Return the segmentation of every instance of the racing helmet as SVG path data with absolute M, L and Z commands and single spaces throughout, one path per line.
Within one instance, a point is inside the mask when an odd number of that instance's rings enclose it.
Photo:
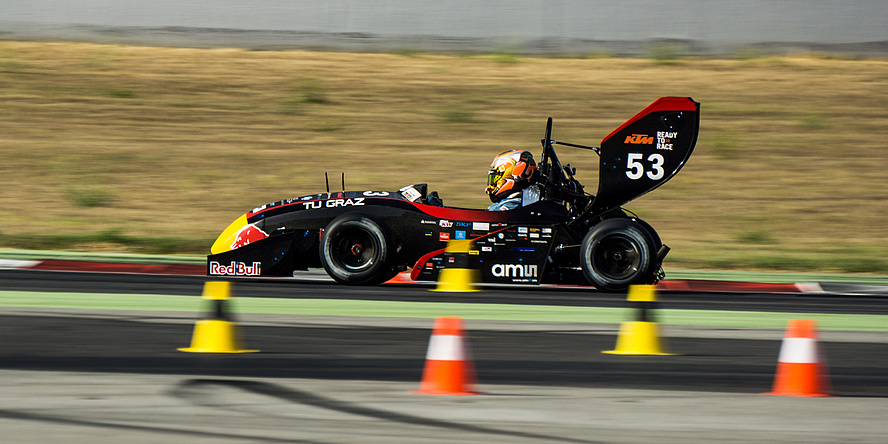
M 519 191 L 533 183 L 537 178 L 538 169 L 531 152 L 524 150 L 510 150 L 496 156 L 491 165 L 488 175 L 488 184 L 486 191 L 492 202 L 497 202 L 513 192 Z

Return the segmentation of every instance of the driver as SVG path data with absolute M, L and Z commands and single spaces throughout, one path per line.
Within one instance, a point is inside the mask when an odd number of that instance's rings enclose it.
M 522 191 L 537 181 L 539 176 L 537 167 L 530 152 L 523 150 L 510 150 L 496 156 L 491 165 L 488 175 L 488 184 L 486 191 L 493 203 L 486 209 L 490 211 L 510 210 L 522 206 Z

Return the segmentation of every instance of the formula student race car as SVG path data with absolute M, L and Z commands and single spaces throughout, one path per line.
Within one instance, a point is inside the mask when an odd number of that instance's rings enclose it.
M 605 137 L 598 148 L 552 140 L 552 117 L 547 120 L 537 183 L 523 191 L 524 201 L 521 207 L 501 212 L 440 206 L 436 193 L 429 193 L 426 184 L 409 185 L 396 191 L 353 191 L 327 192 L 292 198 L 260 206 L 239 217 L 224 230 L 212 246 L 207 265 L 208 276 L 292 276 L 295 271 L 321 266 L 336 282 L 353 285 L 380 284 L 409 269 L 412 280 L 435 280 L 454 257 L 444 252 L 447 243 L 461 241 L 470 245 L 462 268 L 478 269 L 483 283 L 543 284 L 548 283 L 591 285 L 603 291 L 622 291 L 634 284 L 653 284 L 663 277 L 661 264 L 669 249 L 651 226 L 620 206 L 659 187 L 676 175 L 691 155 L 697 139 L 699 123 L 699 103 L 684 97 L 662 97 Z M 599 186 L 596 195 L 588 194 L 574 177 L 575 169 L 560 163 L 554 145 L 590 150 L 599 155 Z

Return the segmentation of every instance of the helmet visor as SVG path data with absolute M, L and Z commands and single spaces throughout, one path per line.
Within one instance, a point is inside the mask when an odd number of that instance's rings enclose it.
M 492 187 L 496 185 L 496 183 L 502 175 L 495 169 L 493 168 L 489 170 L 488 177 L 488 187 Z

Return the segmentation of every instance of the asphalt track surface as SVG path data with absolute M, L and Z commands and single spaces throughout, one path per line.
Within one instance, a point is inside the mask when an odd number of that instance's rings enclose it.
M 254 354 L 193 354 L 176 351 L 189 343 L 195 317 L 178 313 L 121 312 L 53 309 L 0 309 L 0 442 L 161 442 L 755 442 L 885 442 L 888 386 L 888 333 L 871 333 L 820 341 L 835 398 L 792 398 L 761 395 L 772 387 L 781 332 L 733 332 L 730 339 L 711 328 L 672 336 L 667 326 L 668 348 L 678 356 L 618 356 L 599 353 L 614 347 L 614 328 L 591 324 L 467 322 L 467 333 L 482 395 L 469 397 L 431 396 L 412 393 L 421 378 L 431 324 L 425 320 L 243 315 L 239 328 L 248 348 L 262 350 Z M 0 271 L 2 290 L 199 295 L 206 277 L 23 271 Z M 668 293 L 661 304 L 672 308 L 799 312 L 888 314 L 885 298 L 810 295 Z M 353 288 L 324 283 L 238 279 L 236 296 L 275 298 L 335 298 L 418 301 L 449 299 L 465 302 L 465 296 L 430 293 L 426 287 L 388 285 L 370 288 Z M 482 303 L 584 306 L 624 306 L 625 296 L 567 288 L 517 290 L 510 288 L 488 288 L 472 297 Z

